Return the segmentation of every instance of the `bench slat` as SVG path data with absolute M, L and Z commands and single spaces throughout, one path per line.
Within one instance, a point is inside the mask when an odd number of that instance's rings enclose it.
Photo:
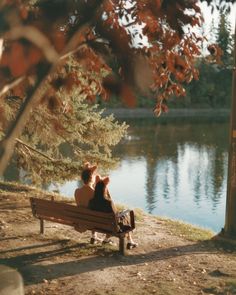
M 40 215 L 44 215 L 45 216 L 58 218 L 71 220 L 72 218 L 74 221 L 81 220 L 89 220 L 95 223 L 102 224 L 109 224 L 115 223 L 115 221 L 114 216 L 109 216 L 109 218 L 105 218 L 103 217 L 90 215 L 80 214 L 77 212 L 72 212 L 67 210 L 55 208 L 52 211 L 52 208 L 48 208 L 47 206 L 40 206 L 37 206 L 36 214 L 35 212 L 36 217 Z
M 85 208 L 78 207 L 73 205 L 63 203 L 52 201 L 41 199 L 39 199 L 31 198 L 31 202 L 33 205 L 46 207 L 47 208 L 51 208 L 51 210 L 54 210 L 55 208 L 59 208 L 70 211 L 85 215 L 99 216 L 105 218 L 112 219 L 114 218 L 114 214 L 112 213 L 108 213 L 95 211 Z
M 64 214 L 62 213 L 64 212 L 58 212 L 54 211 L 53 213 L 49 210 L 42 210 L 39 208 L 37 208 L 37 212 L 36 216 L 39 218 L 43 219 L 58 220 L 63 220 L 68 223 L 75 224 L 84 224 L 89 223 L 95 226 L 104 228 L 104 227 L 108 228 L 108 227 L 115 230 L 114 221 L 108 222 L 105 220 L 95 220 L 95 221 L 90 219 L 88 215 L 86 219 L 86 217 L 76 216 L 72 216 Z
M 47 221 L 55 222 L 76 227 L 76 226 L 80 228 L 84 228 L 84 232 L 86 230 L 90 230 L 99 229 L 110 232 L 116 232 L 114 225 L 107 223 L 109 224 L 106 224 L 98 223 L 87 220 L 82 220 L 69 218 L 57 217 L 48 216 L 41 214 L 39 214 L 38 217 L 44 220 L 49 220 Z

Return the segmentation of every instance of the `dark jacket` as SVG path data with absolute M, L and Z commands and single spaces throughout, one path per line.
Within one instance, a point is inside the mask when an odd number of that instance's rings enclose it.
M 91 199 L 89 203 L 89 209 L 96 211 L 104 212 L 109 213 L 115 213 L 115 209 L 112 200 L 105 199 L 101 200 L 98 203 L 95 199 Z

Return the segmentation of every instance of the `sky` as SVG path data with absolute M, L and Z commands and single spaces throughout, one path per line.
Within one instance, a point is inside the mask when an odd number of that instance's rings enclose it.
M 198 5 L 201 7 L 203 14 L 205 22 L 205 24 L 208 31 L 211 25 L 213 19 L 215 23 L 215 25 L 217 25 L 219 20 L 219 12 L 215 10 L 212 15 L 211 11 L 211 7 L 208 6 L 206 2 L 203 2 Z M 232 32 L 233 32 L 235 27 L 236 9 L 236 5 L 235 3 L 232 7 L 231 11 L 229 15 L 229 20 L 232 26 Z
M 207 2 L 199 2 L 199 5 L 202 11 L 204 19 L 204 30 L 205 34 L 208 38 L 208 41 L 214 43 L 215 41 L 216 40 L 211 40 L 210 28 L 212 27 L 212 20 L 214 23 L 214 27 L 216 28 L 218 24 L 220 18 L 219 16 L 219 12 L 215 9 L 212 14 L 211 9 L 212 11 L 211 6 L 207 5 Z M 142 35 L 142 38 L 139 37 L 142 30 L 145 25 L 143 24 L 138 24 L 136 23 L 128 28 L 127 30 L 130 34 L 134 36 L 131 41 L 131 46 L 136 48 L 141 47 L 145 44 L 145 46 L 149 47 L 149 43 L 148 42 L 147 37 Z M 235 24 L 236 8 L 236 4 L 234 4 L 229 15 L 229 20 L 231 24 L 232 30 L 232 34 L 234 31 Z M 125 0 L 124 2 L 126 8 L 130 8 L 134 6 L 137 1 L 129 0 Z M 125 17 L 121 17 L 119 21 L 121 25 L 126 25 L 127 21 Z M 199 29 L 196 28 L 196 32 L 199 32 Z M 222 0 L 218 0 L 219 3 Z M 129 19 L 130 21 L 130 17 L 128 14 Z

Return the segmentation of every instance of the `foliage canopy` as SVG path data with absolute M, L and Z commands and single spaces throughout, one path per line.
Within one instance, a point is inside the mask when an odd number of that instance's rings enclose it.
M 167 111 L 166 102 L 171 95 L 181 96 L 185 94 L 184 85 L 198 78 L 198 71 L 195 67 L 195 58 L 201 54 L 201 45 L 204 37 L 197 34 L 192 28 L 201 26 L 203 20 L 201 12 L 196 0 L 144 0 L 140 1 L 108 0 L 33 0 L 26 2 L 22 0 L 7 0 L 0 3 L 0 32 L 2 40 L 0 64 L 0 89 L 1 99 L 0 103 L 1 117 L 0 121 L 3 138 L 1 145 L 0 158 L 0 171 L 3 172 L 14 149 L 17 139 L 22 133 L 29 144 L 31 140 L 37 148 L 44 148 L 48 138 L 37 135 L 40 140 L 36 139 L 37 129 L 37 115 L 42 114 L 45 131 L 50 124 L 56 138 L 67 132 L 65 126 L 61 127 L 68 116 L 71 122 L 81 113 L 81 109 L 77 110 L 77 103 L 95 101 L 97 96 L 107 99 L 111 93 L 117 93 L 130 107 L 135 105 L 135 90 L 156 100 L 155 114 L 159 115 L 163 111 Z M 215 46 L 210 46 L 210 52 L 217 60 L 222 52 Z M 120 136 L 125 127 L 116 127 Z M 32 133 L 26 125 L 31 123 L 33 119 Z M 234 1 L 221 1 L 219 5 L 236 2 Z M 79 93 L 75 97 L 75 88 L 79 88 Z M 52 156 L 53 145 L 48 151 Z M 82 143 L 87 134 L 83 134 L 83 138 Z

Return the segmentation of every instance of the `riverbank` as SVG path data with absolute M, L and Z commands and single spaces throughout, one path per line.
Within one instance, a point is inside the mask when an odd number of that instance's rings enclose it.
M 108 294 L 112 295 L 129 294 L 143 295 L 148 294 L 187 294 L 236 294 L 236 248 L 229 245 L 212 240 L 212 233 L 192 226 L 148 215 L 136 210 L 136 222 L 137 228 L 134 234 L 134 239 L 139 243 L 139 247 L 130 251 L 126 257 L 120 256 L 117 246 L 89 245 L 90 232 L 81 234 L 66 226 L 54 223 L 46 222 L 45 233 L 42 237 L 39 233 L 39 221 L 32 216 L 29 204 L 29 196 L 37 196 L 43 198 L 49 198 L 53 195 L 56 200 L 62 200 L 60 195 L 40 191 L 31 187 L 19 185 L 0 184 L 0 231 L 1 235 L 0 252 L 0 263 L 18 269 L 23 276 L 25 288 L 25 294 L 43 294 L 48 295 L 63 294 L 82 294 L 101 295 Z M 114 238 L 114 242 L 118 241 Z
M 201 108 L 197 109 L 185 108 L 182 109 L 178 108 L 179 109 L 170 108 L 168 112 L 167 113 L 163 113 L 158 119 L 174 118 L 187 118 L 198 117 L 221 118 L 228 118 L 230 114 L 230 109 L 213 109 L 207 108 L 205 109 Z M 105 115 L 114 114 L 115 118 L 120 119 L 124 119 L 153 118 L 157 118 L 154 113 L 153 109 L 143 108 L 112 108 L 110 109 L 106 109 L 104 113 Z

